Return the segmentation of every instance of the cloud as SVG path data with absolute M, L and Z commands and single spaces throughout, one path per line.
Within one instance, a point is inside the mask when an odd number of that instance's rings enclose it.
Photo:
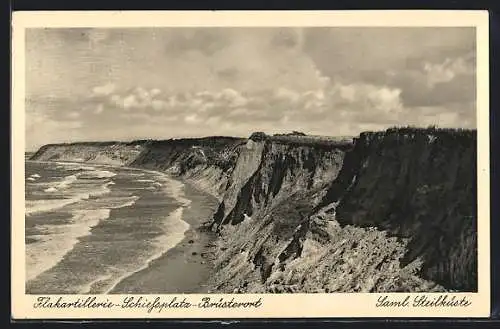
M 196 124 L 202 122 L 202 119 L 198 117 L 199 116 L 195 113 L 193 114 L 191 114 L 184 117 L 184 121 L 189 124 Z
M 27 95 L 37 102 L 27 104 L 28 111 L 58 130 L 43 136 L 31 129 L 26 139 L 49 141 L 67 136 L 90 139 L 159 138 L 221 134 L 245 136 L 257 129 L 273 133 L 294 130 L 327 135 L 356 134 L 365 129 L 381 129 L 393 125 L 437 123 L 441 125 L 475 127 L 475 34 L 472 28 L 326 28 L 161 28 L 121 29 L 55 29 L 27 31 Z
M 167 104 L 166 102 L 161 100 L 155 100 L 157 99 L 153 100 L 152 99 L 151 105 L 153 109 L 157 111 L 161 111 L 163 109 L 167 106 Z
M 404 110 L 401 101 L 401 90 L 393 88 L 363 84 L 357 84 L 343 85 L 339 83 L 326 84 L 320 89 L 301 91 L 284 88 L 280 88 L 274 91 L 258 91 L 251 93 L 243 92 L 228 88 L 212 92 L 184 93 L 172 95 L 165 95 L 161 98 L 142 97 L 142 103 L 136 92 L 122 97 L 112 96 L 109 102 L 113 102 L 121 109 L 133 112 L 139 111 L 150 117 L 152 123 L 163 116 L 183 114 L 184 122 L 191 125 L 220 121 L 232 123 L 241 122 L 246 122 L 250 125 L 255 123 L 283 121 L 284 123 L 299 122 L 316 119 L 321 120 L 361 117 L 373 117 L 379 120 L 397 115 Z
M 450 103 L 474 101 L 476 96 L 475 87 L 476 48 L 474 28 L 385 28 L 314 28 L 305 30 L 304 50 L 314 61 L 319 71 L 333 80 L 342 82 L 343 84 L 362 83 L 387 86 L 401 90 L 401 98 L 405 107 L 431 106 L 444 106 Z
M 102 104 L 98 104 L 96 107 L 96 108 L 94 112 L 95 114 L 99 114 L 103 112 L 104 110 L 104 105 Z
M 67 118 L 74 119 L 78 119 L 80 117 L 80 113 L 76 111 L 73 111 L 69 112 L 67 116 L 69 117 Z
M 334 28 L 322 27 L 305 29 L 304 52 L 311 56 L 319 69 L 328 77 L 342 76 L 347 77 L 354 75 L 362 79 L 369 71 L 381 72 L 392 70 L 399 73 L 420 67 L 421 63 L 427 61 L 441 63 L 446 57 L 453 58 L 475 51 L 475 29 L 471 27 L 445 27 L 441 28 L 429 27 L 376 27 Z
M 411 124 L 425 126 L 432 124 L 449 127 L 463 126 L 474 127 L 475 123 L 474 114 L 475 102 L 463 103 L 459 102 L 442 105 L 407 106 L 404 101 L 402 90 L 393 86 L 356 82 L 329 81 L 318 88 L 305 91 L 283 87 L 273 90 L 258 90 L 251 92 L 227 88 L 216 91 L 183 92 L 174 94 L 161 92 L 141 87 L 108 95 L 97 99 L 90 97 L 80 111 L 59 111 L 47 112 L 46 119 L 53 123 L 65 120 L 77 119 L 81 122 L 65 126 L 66 131 L 72 126 L 74 136 L 83 136 L 90 131 L 102 131 L 101 138 L 115 134 L 115 139 L 121 136 L 127 136 L 132 130 L 137 138 L 167 138 L 173 136 L 192 136 L 221 134 L 245 136 L 256 130 L 261 130 L 271 133 L 288 132 L 294 130 L 299 130 L 310 134 L 331 135 L 355 135 L 364 130 L 371 129 L 384 129 L 390 126 Z M 60 108 L 76 108 L 77 104 L 86 100 L 77 100 L 73 105 L 63 102 Z
M 104 95 L 104 96 L 109 95 L 114 91 L 116 87 L 115 84 L 111 83 L 107 83 L 107 84 L 101 86 L 97 86 L 92 89 L 92 90 L 94 94 L 99 96 Z
M 311 113 L 317 115 L 317 121 L 322 119 L 356 124 L 361 122 L 388 123 L 396 121 L 406 110 L 402 104 L 401 93 L 400 89 L 382 85 L 377 85 L 362 83 L 356 83 L 344 84 L 337 82 L 333 84 L 322 93 L 316 92 L 316 101 L 312 103 L 322 110 Z M 306 120 L 311 111 L 298 111 L 298 115 L 300 119 Z
M 142 106 L 143 105 L 139 103 L 136 97 L 136 95 L 132 94 L 127 96 L 122 100 L 120 105 L 124 106 L 123 107 L 123 108 L 127 109 L 135 107 L 141 108 Z
M 127 110 L 140 109 L 153 108 L 156 110 L 160 110 L 165 107 L 165 102 L 156 98 L 162 93 L 158 88 L 154 88 L 150 90 L 144 88 L 139 86 L 135 88 L 130 92 L 109 94 L 107 100 L 108 104 L 119 108 Z
M 166 122 L 165 117 L 171 125 L 179 118 L 179 126 L 186 125 L 203 129 L 206 124 L 219 128 L 220 123 L 229 125 L 223 130 L 242 135 L 235 129 L 254 130 L 263 125 L 269 124 L 276 129 L 287 130 L 303 130 L 302 125 L 319 134 L 335 134 L 337 126 L 342 126 L 344 130 L 353 131 L 371 125 L 388 126 L 402 124 L 426 124 L 433 120 L 438 124 L 458 124 L 457 118 L 473 124 L 474 120 L 467 119 L 474 113 L 474 107 L 418 106 L 407 106 L 404 102 L 402 89 L 388 85 L 380 85 L 358 82 L 354 83 L 332 82 L 328 78 L 320 88 L 303 91 L 282 87 L 275 90 L 264 90 L 248 92 L 227 88 L 216 91 L 201 91 L 194 93 L 185 92 L 174 94 L 159 93 L 140 87 L 135 88 L 129 93 L 109 95 L 107 107 L 114 106 L 115 111 L 121 111 L 124 118 L 139 119 L 154 125 Z M 457 112 L 457 116 L 451 114 Z
M 286 48 L 293 49 L 301 49 L 303 45 L 304 39 L 304 34 L 302 29 L 298 28 L 278 28 L 272 36 L 270 42 L 273 46 Z
M 160 94 L 161 94 L 161 90 L 157 88 L 153 88 L 150 92 L 151 96 L 154 97 Z
M 79 130 L 82 126 L 82 121 L 66 120 L 56 120 L 46 113 L 37 111 L 28 111 L 26 117 L 25 131 L 26 133 L 26 148 L 29 150 L 35 150 L 44 144 L 54 142 L 70 141 L 80 137 Z
M 439 63 L 432 63 L 426 62 L 424 65 L 424 69 L 427 75 L 427 85 L 431 88 L 440 83 L 446 83 L 452 81 L 456 77 L 460 75 L 471 75 L 475 74 L 475 70 L 473 65 L 463 57 L 459 57 L 457 58 L 446 58 L 445 62 Z
M 174 94 L 163 94 L 156 88 L 149 90 L 138 86 L 128 93 L 116 94 L 109 95 L 107 102 L 111 105 L 128 111 L 139 110 L 145 111 L 152 110 L 155 112 L 167 113 L 178 112 L 206 112 L 216 107 L 233 108 L 244 106 L 247 104 L 248 100 L 241 92 L 228 88 L 213 92 L 203 91 L 205 92 L 191 93 L 187 92 Z
M 434 106 L 443 106 L 450 103 L 465 102 L 471 102 L 476 100 L 476 83 L 475 56 L 469 53 L 454 57 L 446 57 L 439 60 L 430 61 L 423 58 L 405 68 L 398 69 L 376 70 L 372 70 L 358 73 L 350 76 L 346 75 L 335 76 L 335 80 L 345 85 L 353 83 L 362 83 L 380 86 L 387 86 L 401 91 L 401 99 L 405 107 Z
M 393 85 L 398 85 L 402 90 L 402 97 L 406 106 L 433 106 L 459 102 L 471 102 L 476 100 L 476 81 L 475 58 L 467 55 L 451 58 L 447 58 L 440 62 L 423 62 L 419 69 L 408 71 L 391 78 Z

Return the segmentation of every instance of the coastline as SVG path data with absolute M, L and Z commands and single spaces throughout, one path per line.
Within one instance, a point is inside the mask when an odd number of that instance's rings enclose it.
M 182 220 L 188 223 L 190 227 L 185 233 L 182 241 L 151 262 L 148 267 L 132 274 L 116 284 L 107 294 L 127 294 L 131 293 L 144 294 L 191 293 L 207 293 L 209 288 L 209 279 L 213 269 L 213 257 L 212 253 L 215 233 L 204 231 L 200 226 L 207 221 L 216 209 L 218 202 L 213 196 L 196 188 L 188 182 L 184 182 L 185 198 L 191 200 L 191 204 L 184 209 Z
M 216 197 L 187 180 L 177 178 L 161 171 L 109 164 L 100 164 L 88 162 L 25 160 L 31 162 L 84 164 L 104 168 L 121 168 L 160 174 L 183 184 L 183 197 L 191 202 L 183 208 L 182 221 L 186 222 L 189 226 L 181 241 L 173 247 L 151 261 L 143 268 L 123 278 L 112 287 L 106 294 L 136 293 L 145 294 L 176 293 L 201 293 L 208 292 L 209 286 L 209 279 L 213 269 L 213 254 L 215 233 L 204 230 L 201 227 L 204 222 L 208 221 L 216 210 L 219 202 Z

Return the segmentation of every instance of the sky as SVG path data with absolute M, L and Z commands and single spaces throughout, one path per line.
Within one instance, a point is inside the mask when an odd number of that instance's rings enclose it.
M 368 130 L 380 130 L 403 125 L 475 128 L 476 74 L 475 28 L 326 27 L 310 28 L 182 28 L 101 28 L 97 29 L 39 28 L 26 30 L 26 146 L 29 151 L 49 142 L 156 139 L 218 135 L 248 136 L 255 131 L 263 131 L 270 134 L 297 131 L 315 135 L 352 136 Z

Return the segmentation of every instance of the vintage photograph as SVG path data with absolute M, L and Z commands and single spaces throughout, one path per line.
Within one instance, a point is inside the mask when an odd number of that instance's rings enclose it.
M 26 207 L 25 226 L 27 294 L 201 293 L 388 292 L 477 291 L 476 102 L 475 28 L 354 28 L 232 28 L 56 28 L 26 30 Z
M 13 143 L 19 154 L 13 157 L 13 207 L 13 306 L 20 315 L 54 318 L 77 316 L 119 317 L 198 317 L 381 316 L 392 311 L 393 316 L 481 315 L 489 310 L 489 209 L 487 69 L 487 34 L 474 13 L 455 24 L 452 15 L 416 15 L 412 25 L 389 12 L 382 26 L 376 15 L 320 16 L 304 13 L 276 16 L 223 13 L 160 15 L 79 13 L 22 17 L 14 27 L 13 115 Z

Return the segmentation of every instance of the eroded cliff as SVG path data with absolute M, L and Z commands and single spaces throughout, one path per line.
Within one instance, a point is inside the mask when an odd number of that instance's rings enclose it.
M 31 159 L 37 160 L 98 162 L 132 166 L 167 172 L 188 181 L 218 197 L 220 204 L 212 219 L 206 223 L 206 228 L 218 233 L 213 290 L 224 292 L 302 292 L 441 291 L 446 290 L 475 291 L 477 287 L 476 206 L 476 131 L 402 128 L 362 134 L 353 140 L 325 138 L 310 136 L 273 136 L 257 133 L 247 139 L 223 137 L 118 143 L 81 143 L 43 146 Z
M 476 205 L 476 132 L 432 129 L 391 129 L 383 132 L 361 134 L 349 149 L 344 145 L 331 145 L 326 149 L 312 145 L 290 145 L 271 139 L 265 141 L 260 166 L 241 188 L 237 199 L 231 191 L 228 201 L 223 200 L 213 223 L 221 235 L 217 260 L 218 274 L 214 282 L 216 289 L 228 292 L 282 292 L 413 291 L 448 290 L 475 291 L 477 286 Z
M 189 181 L 191 183 L 219 198 L 226 189 L 231 173 L 237 161 L 241 147 L 247 140 L 242 138 L 223 137 L 216 137 L 159 140 L 144 140 L 129 142 L 90 142 L 55 144 L 49 144 L 40 148 L 30 159 L 40 161 L 65 161 L 135 167 L 152 170 L 162 171 Z
M 36 153 L 31 156 L 30 160 L 47 161 L 60 161 L 83 162 L 99 164 L 120 165 L 129 165 L 143 150 L 148 141 L 135 141 L 130 143 L 118 142 L 86 142 L 76 143 L 50 144 L 42 146 Z
M 145 148 L 130 164 L 131 166 L 156 170 L 163 171 L 190 181 L 193 184 L 209 192 L 219 199 L 227 188 L 230 177 L 246 139 L 229 137 L 205 137 L 207 138 L 175 139 L 160 141 L 151 141 Z

